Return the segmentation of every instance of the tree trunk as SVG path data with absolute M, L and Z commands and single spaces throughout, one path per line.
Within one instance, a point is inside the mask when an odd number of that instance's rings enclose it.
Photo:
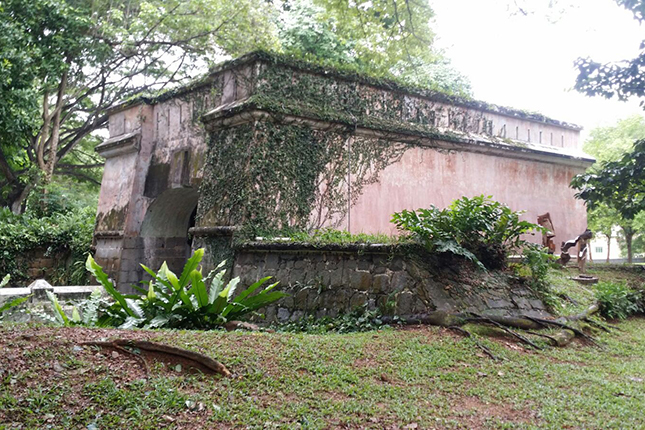
M 43 98 L 43 114 L 42 112 L 43 124 L 41 130 L 39 142 L 37 144 L 37 161 L 38 165 L 41 170 L 45 171 L 46 167 L 44 159 L 44 154 L 45 146 L 49 138 L 49 133 L 50 123 L 51 117 L 49 113 L 49 93 L 46 89 Z
M 623 226 L 623 228 L 625 239 L 627 249 L 627 253 L 628 263 L 631 264 L 632 262 L 632 241 L 634 233 L 633 229 L 629 228 L 624 228 Z
M 18 215 L 24 212 L 25 205 L 24 203 L 31 190 L 33 186 L 30 184 L 24 186 L 21 185 L 17 190 L 17 197 L 14 198 L 11 203 L 11 209 L 14 214 Z
M 66 89 L 68 72 L 64 71 L 58 87 L 56 106 L 52 115 L 51 126 L 52 127 L 49 148 L 49 153 L 46 166 L 44 180 L 44 185 L 48 185 L 51 182 L 55 165 L 57 161 L 57 154 L 60 135 L 60 123 L 64 97 Z
M 611 235 L 610 233 L 607 237 L 607 252 L 606 263 L 609 263 L 610 258 L 611 240 Z

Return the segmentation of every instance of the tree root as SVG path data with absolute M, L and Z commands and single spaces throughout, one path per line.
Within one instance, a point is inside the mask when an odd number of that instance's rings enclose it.
M 139 356 L 138 354 L 127 350 L 127 347 L 140 349 L 139 350 L 168 356 L 170 358 L 180 358 L 189 362 L 196 368 L 208 374 L 218 374 L 227 377 L 232 377 L 231 373 L 224 365 L 213 359 L 205 355 L 196 352 L 159 343 L 147 341 L 141 341 L 125 339 L 118 339 L 106 342 L 92 341 L 80 343 L 84 345 L 96 346 L 104 348 L 111 348 L 122 351 L 126 351 L 132 355 Z M 142 356 L 141 358 L 147 373 L 147 364 Z
M 448 329 L 459 332 L 461 334 L 474 341 L 475 345 L 487 355 L 492 359 L 496 361 L 501 361 L 503 358 L 498 357 L 492 353 L 489 348 L 482 344 L 468 331 L 460 327 L 456 326 L 449 326 Z
M 493 319 L 476 314 L 472 312 L 472 316 L 475 318 L 475 322 L 479 322 L 488 323 L 493 325 L 499 328 L 521 341 L 521 342 L 531 346 L 536 349 L 540 350 L 544 349 L 527 338 L 512 330 L 505 326 L 501 323 L 493 320 Z
M 577 336 L 598 347 L 603 348 L 594 338 L 588 335 L 578 328 L 569 323 L 585 322 L 608 332 L 608 327 L 589 319 L 591 315 L 599 311 L 599 307 L 596 302 L 582 313 L 553 320 L 524 316 L 517 317 L 509 316 L 491 316 L 472 313 L 452 313 L 444 311 L 433 311 L 415 317 L 398 320 L 391 317 L 382 317 L 382 322 L 386 324 L 401 323 L 411 325 L 418 324 L 442 326 L 458 332 L 457 328 L 469 323 L 492 325 L 503 330 L 523 343 L 537 349 L 544 349 L 524 336 L 510 329 L 514 328 L 527 331 L 531 334 L 547 338 L 555 346 L 566 346 Z M 538 333 L 535 331 L 554 326 L 563 329 L 556 333 L 547 335 Z M 608 326 L 612 328 L 619 328 Z
M 597 343 L 595 339 L 576 328 L 571 326 L 564 323 L 553 320 L 549 320 L 527 316 L 525 317 L 536 322 L 543 324 L 545 327 L 550 325 L 555 326 L 566 329 L 571 331 L 575 334 L 583 338 L 597 347 L 602 348 L 602 346 L 598 343 Z

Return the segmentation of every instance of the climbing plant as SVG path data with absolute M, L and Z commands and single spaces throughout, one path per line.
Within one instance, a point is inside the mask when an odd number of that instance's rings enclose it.
M 286 124 L 276 118 L 272 120 L 245 124 L 234 128 L 217 130 L 211 134 L 204 179 L 202 184 L 199 222 L 205 225 L 245 225 L 254 232 L 258 230 L 313 229 L 342 220 L 348 209 L 358 198 L 366 185 L 376 182 L 380 171 L 400 158 L 405 150 L 404 146 L 374 139 L 354 137 L 353 130 L 344 128 L 334 131 L 317 130 L 303 124 Z

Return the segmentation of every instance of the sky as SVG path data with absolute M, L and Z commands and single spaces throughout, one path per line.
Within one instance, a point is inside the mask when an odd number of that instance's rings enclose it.
M 584 127 L 581 138 L 585 139 L 592 128 L 613 125 L 620 119 L 636 114 L 644 114 L 637 100 L 623 102 L 582 95 L 572 90 L 577 74 L 573 64 L 578 57 L 588 57 L 601 62 L 619 61 L 636 57 L 640 43 L 645 37 L 645 30 L 632 16 L 630 12 L 620 7 L 612 0 L 526 0 L 522 2 L 513 0 L 428 0 L 436 15 L 433 27 L 437 34 L 435 45 L 444 51 L 454 67 L 470 79 L 475 99 L 513 108 L 539 112 L 552 118 L 573 123 Z M 535 13 L 521 14 L 515 4 L 530 5 Z M 550 2 L 557 5 L 553 8 L 546 7 Z

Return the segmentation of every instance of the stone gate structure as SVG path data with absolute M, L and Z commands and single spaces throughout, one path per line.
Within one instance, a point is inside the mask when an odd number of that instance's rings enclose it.
M 574 198 L 568 182 L 594 161 L 579 150 L 579 127 L 538 115 L 422 90 L 406 88 L 395 83 L 326 69 L 264 53 L 254 53 L 221 65 L 200 81 L 152 99 L 143 98 L 122 105 L 110 112 L 109 138 L 96 149 L 106 160 L 100 195 L 95 235 L 96 259 L 122 288 L 143 278 L 140 262 L 156 269 L 163 260 L 178 271 L 193 247 L 206 246 L 213 261 L 229 242 L 233 227 L 245 226 L 251 231 L 316 228 L 330 226 L 355 232 L 394 233 L 390 218 L 395 211 L 432 206 L 444 207 L 458 197 L 486 194 L 509 205 L 513 210 L 526 210 L 526 219 L 534 222 L 539 213 L 550 212 L 559 242 L 576 236 L 587 227 L 584 204 Z

